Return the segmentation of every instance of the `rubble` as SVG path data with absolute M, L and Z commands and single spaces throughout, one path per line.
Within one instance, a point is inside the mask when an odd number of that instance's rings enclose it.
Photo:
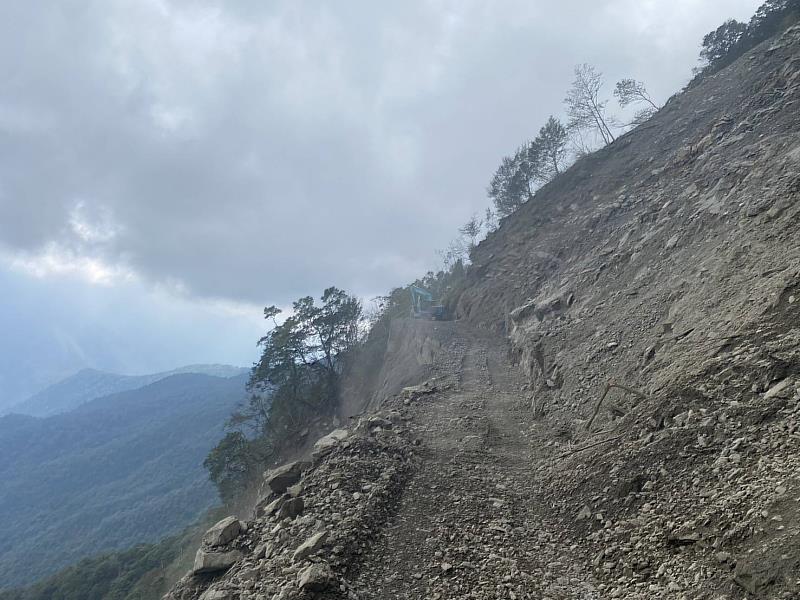
M 474 250 L 457 307 L 457 323 L 402 322 L 392 324 L 391 357 L 381 369 L 379 388 L 350 428 L 321 438 L 312 461 L 293 463 L 269 473 L 248 530 L 226 542 L 225 553 L 238 553 L 225 572 L 188 574 L 168 595 L 168 600 L 195 600 L 212 589 L 241 600 L 385 599 L 390 598 L 553 600 L 695 600 L 787 599 L 800 597 L 800 248 L 800 184 L 797 167 L 800 154 L 800 28 L 794 29 L 672 101 L 647 124 L 573 166 L 561 179 L 545 187 Z

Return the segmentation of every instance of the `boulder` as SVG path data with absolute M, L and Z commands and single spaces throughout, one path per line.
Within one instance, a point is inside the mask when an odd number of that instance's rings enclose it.
M 293 555 L 293 562 L 299 562 L 318 551 L 326 540 L 328 536 L 328 531 L 322 531 L 313 535 L 296 549 Z
M 302 498 L 299 497 L 286 500 L 282 505 L 279 512 L 279 518 L 290 518 L 294 519 L 302 513 L 304 509 L 304 502 Z
M 300 479 L 304 470 L 311 465 L 306 461 L 296 461 L 277 468 L 269 472 L 265 476 L 265 480 L 272 492 L 280 494 L 284 493 L 288 487 L 297 483 Z
M 219 546 L 227 544 L 236 538 L 241 533 L 241 523 L 236 517 L 230 516 L 223 519 L 210 528 L 203 536 L 203 542 L 210 546 Z
M 344 429 L 336 429 L 330 433 L 315 442 L 312 455 L 315 457 L 321 456 L 328 452 L 340 442 L 349 436 L 348 430 Z
M 277 512 L 289 497 L 286 493 L 272 500 L 269 500 L 270 496 L 263 498 L 256 504 L 255 513 L 256 517 L 267 517 L 271 516 Z
M 315 563 L 299 572 L 297 578 L 299 588 L 306 591 L 320 592 L 336 588 L 338 588 L 338 582 L 336 577 L 329 566 L 325 563 Z
M 241 553 L 236 550 L 225 552 L 207 551 L 200 548 L 196 553 L 193 570 L 194 574 L 219 572 L 229 569 L 235 562 L 241 558 Z
M 787 378 L 772 386 L 764 395 L 764 399 L 781 398 L 787 398 L 791 396 L 791 389 L 792 379 Z

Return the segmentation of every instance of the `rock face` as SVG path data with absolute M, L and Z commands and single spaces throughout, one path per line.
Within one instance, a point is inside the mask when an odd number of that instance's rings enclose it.
M 294 485 L 300 480 L 302 473 L 310 464 L 308 461 L 296 461 L 277 468 L 269 472 L 265 477 L 265 484 L 275 493 L 281 494 L 285 492 L 288 487 Z
M 237 550 L 233 550 L 225 552 L 210 551 L 200 548 L 196 554 L 193 569 L 193 574 L 211 573 L 224 571 L 230 568 L 243 555 Z
M 203 537 L 203 543 L 209 546 L 219 546 L 228 544 L 238 536 L 241 530 L 241 522 L 235 517 L 229 516 L 217 523 L 207 531 Z

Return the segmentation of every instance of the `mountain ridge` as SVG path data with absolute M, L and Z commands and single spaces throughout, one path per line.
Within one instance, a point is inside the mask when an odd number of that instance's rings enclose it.
M 136 543 L 153 542 L 182 529 L 218 502 L 217 494 L 202 465 L 206 455 L 223 434 L 224 421 L 237 404 L 244 399 L 247 375 L 225 378 L 193 373 L 178 373 L 139 388 L 91 400 L 66 413 L 43 417 L 12 414 L 0 418 L 0 527 L 5 531 L 0 543 L 0 588 L 29 584 L 81 558 L 128 547 Z
M 26 399 L 1 411 L 0 415 L 14 413 L 40 417 L 44 417 L 66 412 L 92 400 L 117 393 L 140 388 L 173 375 L 184 373 L 194 373 L 225 377 L 234 377 L 249 372 L 247 368 L 221 364 L 193 364 L 166 371 L 142 375 L 126 375 L 90 368 L 85 368 L 49 386 Z

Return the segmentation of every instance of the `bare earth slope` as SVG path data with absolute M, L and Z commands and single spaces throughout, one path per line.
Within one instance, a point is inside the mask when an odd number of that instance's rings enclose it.
M 577 164 L 511 217 L 477 249 L 458 308 L 459 323 L 398 323 L 382 372 L 384 402 L 356 421 L 344 439 L 306 465 L 299 486 L 286 496 L 266 490 L 260 512 L 248 520 L 248 528 L 224 547 L 204 546 L 200 555 L 238 550 L 216 572 L 189 574 L 168 597 L 183 600 L 462 598 L 556 599 L 659 598 L 693 599 L 800 598 L 800 30 L 797 26 L 671 102 L 651 121 Z M 396 383 L 421 385 L 398 392 Z

